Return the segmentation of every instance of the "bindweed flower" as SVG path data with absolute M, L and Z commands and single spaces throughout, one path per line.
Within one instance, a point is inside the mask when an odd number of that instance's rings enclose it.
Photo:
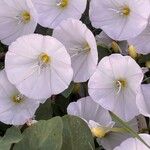
M 97 138 L 97 142 L 101 145 L 106 149 L 108 150 L 112 150 L 114 147 L 118 146 L 121 142 L 130 137 L 122 128 L 117 127 L 113 121 L 112 120 L 110 115 L 108 111 L 103 108 L 97 103 L 94 102 L 90 96 L 79 99 L 77 102 L 74 102 L 70 103 L 67 109 L 68 114 L 74 115 L 79 117 L 83 119 L 88 125 L 92 132 L 93 136 Z M 137 130 L 137 123 L 136 119 L 135 119 L 128 123 Z
M 128 139 L 121 143 L 122 144 L 114 149 L 115 150 L 149 150 L 149 148 L 143 143 L 136 138 L 128 138 Z M 149 145 L 150 143 L 150 135 L 146 134 L 139 134 L 142 139 Z
M 90 123 L 90 121 L 96 122 L 101 125 L 104 126 L 108 125 L 112 120 L 110 115 L 108 111 L 103 108 L 98 104 L 93 101 L 90 96 L 86 97 L 80 99 L 76 102 L 74 102 L 70 103 L 67 109 L 67 112 L 68 114 L 77 116 L 81 118 L 85 121 L 86 121 L 89 126 L 91 126 Z
M 140 114 L 136 105 L 136 101 L 137 89 L 139 88 L 142 81 L 143 77 L 142 69 L 140 67 L 135 61 L 135 60 L 128 56 L 123 56 L 119 54 L 113 54 L 111 55 L 103 58 L 100 62 L 96 71 L 90 79 L 88 85 L 89 89 L 89 93 L 93 100 L 98 103 L 103 107 L 113 112 L 125 121 L 128 121 L 132 119 L 137 115 Z
M 111 150 L 122 143 L 125 140 L 131 137 L 132 136 L 128 133 L 122 128 L 118 127 L 118 125 L 116 124 L 112 125 L 114 124 L 111 124 L 106 127 L 105 128 L 103 127 L 106 131 L 107 129 L 107 134 L 106 132 L 105 136 L 97 138 L 97 143 L 98 141 L 99 145 L 101 145 L 107 150 Z M 137 119 L 135 118 L 130 121 L 126 123 L 136 132 L 138 132 L 138 126 Z
M 45 27 L 54 28 L 58 25 L 59 25 L 61 21 L 67 19 L 67 18 L 71 18 L 80 19 L 82 14 L 85 10 L 86 8 L 87 0 L 41 0 L 33 0 L 33 2 L 38 12 L 39 18 L 39 24 Z
M 14 85 L 11 84 L 8 80 L 6 74 L 4 70 L 3 70 L 1 71 L 0 72 L 0 121 L 6 124 L 17 125 L 22 125 L 28 121 L 28 119 L 32 118 L 33 117 L 36 110 L 39 106 L 39 102 L 33 99 L 28 98 L 19 92 Z
M 83 82 L 87 81 L 94 72 L 96 68 L 98 62 L 98 58 L 97 47 L 96 42 L 94 36 L 90 30 L 80 21 L 73 19 L 69 19 L 65 21 L 64 21 L 58 26 L 54 29 L 54 31 L 53 36 L 55 37 L 62 42 L 65 46 L 67 50 L 71 57 L 72 65 L 74 72 L 73 81 L 76 82 Z
M 90 7 L 90 19 L 91 21 L 93 26 L 97 28 L 101 28 L 105 33 L 115 40 L 126 40 L 135 37 L 141 33 L 146 27 L 148 23 L 148 19 L 150 14 L 150 4 L 149 0 L 114 0 L 116 1 L 110 0 L 104 0 L 106 1 L 98 0 L 91 0 Z
M 145 30 L 139 35 L 136 37 L 128 40 L 129 44 L 134 45 L 132 46 L 136 47 L 137 52 L 141 54 L 146 54 L 150 53 L 150 42 L 149 44 L 150 38 L 150 23 L 149 23 Z
M 34 32 L 36 28 L 37 24 L 37 13 L 31 1 L 31 0 L 9 0 L 1 0 L 0 3 L 0 38 L 1 42 L 7 45 L 9 45 L 13 42 L 19 37 L 23 35 L 29 34 Z
M 144 114 L 142 115 L 146 116 L 150 118 L 150 84 L 142 84 L 140 89 L 139 90 L 137 97 L 137 103 L 136 101 L 139 110 L 141 114 Z
M 6 71 L 8 78 L 18 89 L 21 93 L 31 98 L 38 99 L 48 98 L 52 95 L 54 94 L 58 94 L 65 90 L 69 85 L 72 79 L 73 73 L 73 71 L 71 67 L 71 61 L 70 57 L 65 48 L 59 41 L 52 37 L 48 36 L 44 36 L 36 34 L 30 34 L 32 35 L 27 35 L 19 38 L 13 43 L 10 45 L 9 50 L 6 55 L 5 64 Z

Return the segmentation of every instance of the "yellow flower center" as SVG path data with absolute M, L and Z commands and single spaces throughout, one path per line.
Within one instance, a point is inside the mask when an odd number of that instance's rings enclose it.
M 23 22 L 26 23 L 30 22 L 31 18 L 31 16 L 29 12 L 27 11 L 23 11 L 21 15 Z
M 124 79 L 120 79 L 116 81 L 115 82 L 115 87 L 117 91 L 117 94 L 121 92 L 120 91 L 125 89 L 127 85 L 127 81 Z
M 60 1 L 57 5 L 62 8 L 64 8 L 68 6 L 68 1 L 70 0 L 60 0 Z
M 91 49 L 88 43 L 86 43 L 83 47 L 84 51 L 90 51 Z
M 119 79 L 116 84 L 117 84 L 118 87 L 125 88 L 127 84 L 127 83 L 125 79 Z
M 16 104 L 19 104 L 23 102 L 24 100 L 24 99 L 23 95 L 19 94 L 17 94 L 12 97 L 12 101 Z
M 123 7 L 123 9 L 121 11 L 124 16 L 129 16 L 131 11 L 129 7 L 127 6 Z
M 98 138 L 102 138 L 105 137 L 106 133 L 107 135 L 107 132 L 104 128 L 100 127 L 94 127 L 96 128 L 92 128 L 91 131 L 93 135 L 94 136 Z
M 44 53 L 43 53 L 41 54 L 40 54 L 39 58 L 41 63 L 44 64 L 49 64 L 47 63 L 51 62 L 51 58 L 48 54 Z

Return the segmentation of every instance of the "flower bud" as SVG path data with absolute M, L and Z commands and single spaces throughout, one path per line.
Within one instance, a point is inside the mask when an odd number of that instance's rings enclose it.
M 145 65 L 147 68 L 150 68 L 150 61 L 147 61 Z
M 91 131 L 93 135 L 94 136 L 98 138 L 103 138 L 106 134 L 107 132 L 104 128 L 100 127 L 94 127 L 96 128 L 92 128 Z
M 137 59 L 138 58 L 138 54 L 136 48 L 132 45 L 130 45 L 128 49 L 128 53 L 133 59 Z
M 114 41 L 111 43 L 111 47 L 113 51 L 113 52 L 117 53 L 121 52 L 121 50 L 118 44 L 116 44 L 118 43 Z

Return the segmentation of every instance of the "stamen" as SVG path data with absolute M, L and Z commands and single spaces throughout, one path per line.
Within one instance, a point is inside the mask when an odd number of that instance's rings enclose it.
M 127 6 L 123 7 L 123 9 L 121 11 L 124 16 L 129 16 L 129 15 L 131 11 L 129 7 Z
M 120 14 L 120 11 L 116 9 L 112 8 L 108 8 L 108 10 L 112 11 L 118 14 Z
M 38 58 L 38 62 L 39 60 L 38 65 L 40 66 L 39 70 L 40 69 L 47 66 L 51 61 L 51 57 L 47 54 L 45 53 L 41 53 Z
M 57 3 L 57 7 L 58 6 L 62 8 L 64 8 L 68 6 L 68 1 L 70 0 L 61 0 Z
M 119 9 L 109 8 L 108 10 L 112 11 L 118 14 L 125 16 L 129 16 L 131 12 L 130 8 L 127 6 L 122 7 L 121 9 L 117 8 Z
M 126 80 L 122 79 L 118 80 L 118 82 L 120 82 L 122 88 L 125 88 L 126 86 Z
M 73 57 L 77 55 L 90 52 L 91 49 L 88 43 L 87 43 L 82 46 L 84 47 L 71 48 L 70 51 L 72 52 L 71 57 Z
M 21 18 L 24 23 L 26 23 L 30 22 L 31 18 L 31 16 L 29 12 L 27 11 L 23 11 L 21 14 Z
M 19 104 L 23 102 L 24 100 L 24 96 L 21 94 L 17 94 L 12 97 L 12 101 L 16 104 Z
M 44 63 L 46 64 L 50 61 L 50 57 L 45 53 L 42 53 L 40 56 L 40 60 Z
M 83 46 L 83 50 L 88 52 L 88 51 L 92 50 L 91 49 L 88 43 L 87 43 Z
M 115 85 L 117 89 L 117 94 L 121 92 L 120 91 L 126 88 L 127 84 L 126 80 L 122 79 L 120 79 L 116 81 Z

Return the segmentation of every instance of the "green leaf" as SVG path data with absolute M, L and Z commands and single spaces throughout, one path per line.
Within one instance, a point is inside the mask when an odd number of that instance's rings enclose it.
M 98 51 L 98 55 L 99 61 L 106 56 L 109 56 L 111 54 L 109 49 L 105 47 L 104 47 L 98 45 L 97 47 Z
M 26 129 L 23 133 L 24 137 L 22 141 L 15 145 L 14 150 L 60 150 L 62 145 L 62 137 L 63 125 L 62 120 L 60 117 L 56 117 L 46 121 L 40 121 L 32 126 Z
M 138 63 L 144 63 L 150 60 L 150 54 L 146 55 L 141 55 L 138 61 Z
M 22 137 L 21 133 L 19 129 L 15 127 L 13 127 L 9 128 L 6 132 L 6 133 L 3 138 L 0 139 L 0 150 L 10 150 L 12 144 L 17 143 L 21 140 L 22 140 L 23 136 Z
M 74 88 L 74 83 L 72 82 L 67 89 L 63 92 L 62 91 L 62 95 L 66 98 L 68 98 L 72 92 Z
M 6 130 L 10 128 L 12 126 L 8 125 L 4 124 L 5 123 L 0 122 L 0 136 L 3 136 L 5 134 Z
M 69 116 L 67 115 L 62 118 L 64 126 L 63 133 L 63 145 L 61 150 L 94 150 L 95 148 L 94 144 L 94 140 L 93 138 L 90 130 L 86 123 L 81 119 L 77 117 L 73 116 Z
M 122 120 L 116 115 L 112 112 L 110 112 L 112 119 L 121 127 L 134 137 L 138 139 L 143 143 L 149 148 L 150 148 L 150 144 L 149 146 L 138 134 L 138 133 L 135 132 L 127 123 Z
M 52 107 L 51 103 L 52 105 L 52 103 L 50 99 L 48 99 L 45 103 L 40 105 L 40 106 L 37 110 L 35 116 L 36 116 L 35 119 L 38 120 L 47 120 L 52 118 L 53 113 L 52 109 L 53 111 Z
M 68 98 L 66 98 L 60 94 L 61 95 L 57 95 L 54 102 L 52 103 L 53 113 L 54 116 L 64 116 L 67 112 L 67 108 L 70 102 L 70 99 Z

